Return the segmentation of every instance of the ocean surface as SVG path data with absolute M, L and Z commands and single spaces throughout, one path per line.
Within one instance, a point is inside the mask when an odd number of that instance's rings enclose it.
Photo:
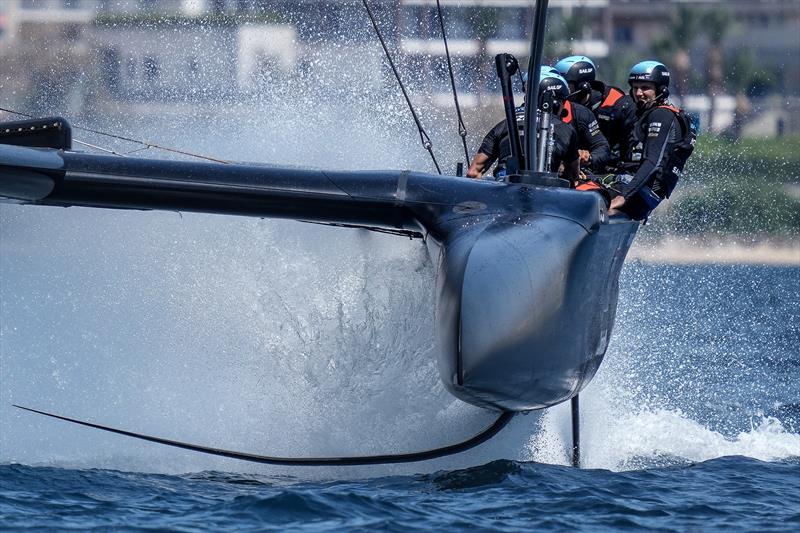
M 90 295 L 66 294 L 85 283 L 76 270 L 59 277 L 60 266 L 3 255 L 2 435 L 0 438 L 0 529 L 13 530 L 709 530 L 796 531 L 800 529 L 800 269 L 791 267 L 626 264 L 623 274 L 615 334 L 600 373 L 583 394 L 583 469 L 567 466 L 568 410 L 562 406 L 515 420 L 504 432 L 474 452 L 440 461 L 397 467 L 275 469 L 211 457 L 210 460 L 12 410 L 12 401 L 161 435 L 258 452 L 284 452 L 285 455 L 419 450 L 432 444 L 450 442 L 483 426 L 488 418 L 452 401 L 437 382 L 425 347 L 429 330 L 417 330 L 393 292 L 382 292 L 364 280 L 329 296 L 360 320 L 353 335 L 346 319 L 326 326 L 332 350 L 360 350 L 365 358 L 364 337 L 391 347 L 393 335 L 405 364 L 353 366 L 348 358 L 330 358 L 321 368 L 309 360 L 317 353 L 296 354 L 307 366 L 289 369 L 306 377 L 288 386 L 294 398 L 282 401 L 272 391 L 254 394 L 246 379 L 253 367 L 236 365 L 236 381 L 215 366 L 215 375 L 187 369 L 193 380 L 207 380 L 184 389 L 174 381 L 172 393 L 161 390 L 146 366 L 99 378 L 112 367 L 102 361 L 108 348 L 95 329 L 103 325 Z M 60 314 L 62 305 L 72 306 L 78 323 L 86 320 L 85 312 L 96 322 L 72 338 L 63 319 L 41 317 L 29 333 L 46 337 L 24 350 L 23 326 L 27 312 Z M 149 332 L 159 337 L 162 318 L 143 308 L 150 296 L 135 293 L 121 297 L 100 316 L 121 311 L 141 314 Z M 377 267 L 401 267 L 429 275 L 428 259 L 401 249 L 402 260 L 387 251 Z M 240 395 L 196 399 L 187 398 L 204 389 L 214 396 L 212 375 L 228 385 L 237 384 Z M 124 397 L 142 388 L 136 374 L 150 384 L 146 392 L 161 397 L 161 409 L 148 410 L 145 393 L 129 406 Z M 266 419 L 287 416 L 260 433 L 256 422 L 230 406 L 243 403 Z M 415 279 L 404 287 L 414 305 L 429 305 L 429 290 L 413 291 L 422 283 Z M 303 294 L 280 305 L 320 314 L 324 304 L 301 303 Z M 307 335 L 321 323 L 284 329 L 283 337 Z M 275 259 L 286 267 L 299 262 L 308 267 L 299 251 Z M 57 276 L 49 288 L 36 287 L 26 276 Z M 134 345 L 137 330 L 118 326 L 115 335 Z M 83 357 L 96 358 L 96 366 L 88 369 L 74 360 L 83 345 Z M 337 243 L 355 250 L 365 247 L 357 231 L 350 241 Z M 332 280 L 313 272 L 310 292 Z M 226 419 L 244 417 L 241 429 L 234 424 L 215 430 Z M 268 316 L 236 306 L 243 319 Z M 356 261 L 351 254 L 345 259 L 356 270 L 375 260 Z M 190 221 L 192 233 L 206 231 L 203 219 Z M 381 403 L 381 387 L 393 389 L 396 397 Z M 54 346 L 68 354 L 68 363 L 58 363 Z M 81 387 L 83 400 L 59 392 Z M 215 271 L 209 277 L 216 285 L 229 283 Z M 210 318 L 189 314 L 185 326 Z M 301 285 L 281 285 L 285 298 Z M 82 378 L 88 371 L 108 389 Z M 387 327 L 368 330 L 376 316 Z M 270 350 L 263 338 L 251 350 Z M 72 222 L 92 224 L 97 214 Z M 6 223 L 22 222 L 6 210 Z M 387 316 L 390 307 L 399 307 L 399 316 Z M 343 374 L 330 367 L 351 364 Z M 376 405 L 353 407 L 361 399 Z M 209 404 L 225 407 L 219 416 Z
M 578 530 L 605 531 L 633 530 L 684 531 L 734 530 L 747 531 L 796 531 L 800 525 L 800 459 L 766 462 L 734 455 L 702 462 L 622 472 L 587 470 L 528 462 L 498 461 L 468 469 L 413 476 L 375 478 L 370 480 L 314 482 L 215 472 L 171 475 L 8 465 L 0 467 L 3 481 L 1 514 L 3 529 L 75 530 L 138 530 L 214 531 L 227 530 L 389 531 L 474 530 L 509 531 L 538 530 L 573 531 Z

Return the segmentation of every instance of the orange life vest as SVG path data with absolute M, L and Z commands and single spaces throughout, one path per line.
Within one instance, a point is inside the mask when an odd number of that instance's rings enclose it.
M 610 107 L 614 105 L 617 101 L 625 95 L 622 91 L 614 87 L 611 87 L 608 94 L 603 101 L 599 107 Z
M 569 100 L 566 100 L 564 104 L 564 111 L 566 114 L 562 113 L 562 121 L 567 124 L 570 124 L 573 118 L 573 111 L 571 103 Z

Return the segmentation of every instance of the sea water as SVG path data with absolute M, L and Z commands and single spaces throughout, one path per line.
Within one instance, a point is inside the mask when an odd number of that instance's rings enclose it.
M 10 409 L 13 402 L 192 442 L 276 455 L 320 455 L 411 451 L 463 439 L 491 421 L 491 416 L 450 398 L 438 383 L 432 350 L 432 266 L 425 247 L 417 241 L 293 223 L 221 218 L 210 225 L 204 216 L 154 215 L 151 221 L 83 209 L 68 215 L 18 206 L 3 207 L 2 404 L 0 408 L 0 523 L 4 529 L 337 530 L 524 529 L 796 530 L 800 525 L 800 269 L 793 267 L 627 264 L 623 270 L 616 330 L 599 375 L 582 394 L 582 470 L 568 467 L 569 409 L 565 405 L 517 419 L 496 438 L 468 454 L 416 465 L 348 468 L 274 468 L 202 456 L 105 434 Z

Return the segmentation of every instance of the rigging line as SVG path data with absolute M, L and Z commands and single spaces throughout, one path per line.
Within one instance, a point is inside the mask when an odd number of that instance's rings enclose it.
M 441 175 L 441 171 L 432 149 L 433 145 L 428 135 L 425 131 L 414 109 L 403 83 L 392 59 L 386 44 L 379 29 L 375 18 L 366 0 L 361 0 L 365 8 L 391 68 L 397 80 L 419 132 L 420 137 L 423 147 L 427 150 L 431 157 L 438 173 Z
M 81 145 L 118 156 L 125 157 L 126 155 L 117 152 L 111 149 L 109 149 L 96 145 L 83 141 L 74 138 L 74 142 Z
M 383 228 L 372 226 L 356 224 L 352 224 L 332 222 L 321 222 L 315 221 L 299 220 L 299 222 L 321 225 L 357 229 L 362 229 L 378 233 L 409 237 L 409 239 L 424 239 L 424 235 L 420 232 L 411 230 L 407 230 Z
M 438 13 L 446 55 L 449 74 L 458 121 L 458 132 L 461 138 L 465 154 L 467 168 L 470 164 L 469 152 L 466 141 L 467 130 L 463 120 L 458 99 L 452 65 L 442 11 L 440 3 L 440 0 L 436 0 Z
M 151 147 L 144 146 L 136 149 L 131 150 L 120 155 L 128 156 L 129 155 L 143 151 L 147 150 Z
M 71 124 L 72 128 L 116 139 L 143 145 L 146 148 L 153 148 L 182 155 L 224 164 L 230 164 L 230 161 L 220 159 L 183 150 L 163 146 L 156 144 L 105 132 L 98 130 L 73 124 Z M 29 118 L 37 118 L 32 115 L 9 109 L 0 107 L 0 111 L 14 114 Z M 113 153 L 117 155 L 123 155 L 107 149 L 102 150 Z M 85 143 L 80 143 L 85 145 L 100 149 L 99 147 Z
M 432 449 L 407 453 L 361 456 L 329 457 L 304 457 L 306 458 L 268 456 L 210 447 L 124 430 L 67 417 L 14 404 L 13 407 L 68 422 L 129 437 L 196 452 L 263 464 L 294 466 L 345 466 L 391 464 L 417 462 L 457 454 L 473 448 L 487 441 L 497 434 L 509 423 L 516 413 L 509 411 L 501 411 L 493 423 L 469 439 L 456 443 Z
M 335 181 L 326 171 L 322 170 L 321 172 L 328 182 L 329 182 L 349 198 L 354 199 L 356 198 L 346 190 Z

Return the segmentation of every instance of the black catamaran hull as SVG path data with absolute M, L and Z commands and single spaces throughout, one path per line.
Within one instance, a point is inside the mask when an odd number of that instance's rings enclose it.
M 626 219 L 609 221 L 604 202 L 596 195 L 557 188 L 559 180 L 539 179 L 542 186 L 500 184 L 406 172 L 331 172 L 220 164 L 185 163 L 85 155 L 71 152 L 71 130 L 64 119 L 49 119 L 39 124 L 17 124 L 0 131 L 0 197 L 25 204 L 136 209 L 180 210 L 265 217 L 280 217 L 324 223 L 382 228 L 403 235 L 422 236 L 439 245 L 437 318 L 439 369 L 443 383 L 454 395 L 468 402 L 502 411 L 493 425 L 465 442 L 428 451 L 388 456 L 337 458 L 280 458 L 235 452 L 135 433 L 26 408 L 37 413 L 115 433 L 200 452 L 271 464 L 368 464 L 417 461 L 457 453 L 477 445 L 501 430 L 516 412 L 537 409 L 572 399 L 573 464 L 579 466 L 578 392 L 593 378 L 607 348 L 616 308 L 620 269 L 639 224 Z M 544 40 L 547 0 L 536 1 L 527 78 L 537 80 Z M 526 149 L 522 171 L 536 169 L 534 105 L 525 108 Z M 431 145 L 408 101 L 421 136 L 438 169 Z M 534 102 L 533 84 L 526 85 L 526 101 Z M 510 80 L 506 77 L 503 92 L 510 95 Z M 378 28 L 365 0 L 364 4 L 378 33 Z
M 501 410 L 524 411 L 552 406 L 576 395 L 592 379 L 606 351 L 614 319 L 619 271 L 639 224 L 626 219 L 610 220 L 600 195 L 555 187 L 507 184 L 400 171 L 333 172 L 248 165 L 179 162 L 85 154 L 49 148 L 33 148 L 0 144 L 0 197 L 22 204 L 203 212 L 359 225 L 424 234 L 439 246 L 437 289 L 438 363 L 443 384 L 456 396 L 469 403 Z

